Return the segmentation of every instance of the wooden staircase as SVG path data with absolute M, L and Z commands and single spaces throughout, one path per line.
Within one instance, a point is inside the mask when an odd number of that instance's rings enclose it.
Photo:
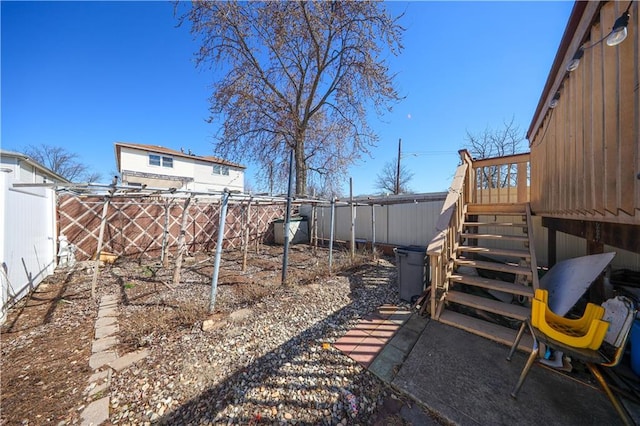
M 530 301 L 538 284 L 535 254 L 533 247 L 531 215 L 528 203 L 486 204 L 467 204 L 461 231 L 450 259 L 452 272 L 446 278 L 446 287 L 434 318 L 443 323 L 457 327 L 507 345 L 513 344 L 520 323 L 530 315 Z M 530 344 L 525 341 L 520 344 L 526 346 Z

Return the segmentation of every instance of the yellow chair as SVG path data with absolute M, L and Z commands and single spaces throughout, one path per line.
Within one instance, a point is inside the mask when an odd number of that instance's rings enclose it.
M 598 382 L 624 423 L 630 425 L 635 424 L 618 399 L 613 393 L 599 370 L 597 366 L 610 367 L 617 365 L 621 360 L 636 312 L 631 301 L 627 298 L 618 296 L 616 301 L 623 306 L 624 320 L 618 322 L 623 324 L 615 331 L 611 339 L 605 336 L 609 323 L 600 318 L 613 319 L 611 313 L 599 306 L 592 307 L 588 305 L 582 318 L 574 320 L 561 317 L 553 313 L 547 306 L 548 298 L 546 291 L 537 290 L 532 304 L 532 317 L 523 322 L 518 333 L 507 358 L 510 361 L 527 327 L 533 337 L 533 347 L 516 385 L 510 395 L 515 399 L 528 373 L 539 354 L 539 342 L 560 351 L 573 358 L 584 362 L 591 373 Z M 616 346 L 602 344 L 604 338 L 609 342 L 616 341 Z M 575 335 L 567 334 L 567 329 L 571 330 Z M 588 346 L 574 346 L 575 343 Z M 598 342 L 599 347 L 591 348 Z M 604 350 L 606 346 L 613 351 Z M 606 326 L 600 324 L 604 322 Z
M 610 323 L 601 320 L 605 311 L 601 306 L 589 303 L 584 314 L 581 318 L 573 320 L 554 314 L 548 306 L 548 293 L 546 290 L 538 289 L 532 302 L 532 311 L 531 322 L 533 326 L 539 329 L 547 336 L 564 344 L 577 348 L 598 349 L 602 343 Z
M 548 322 L 561 323 L 575 330 L 579 330 L 584 335 L 588 330 L 592 320 L 597 319 L 602 319 L 604 313 L 604 309 L 602 306 L 591 303 L 587 304 L 585 311 L 582 317 L 577 319 L 570 319 L 557 315 L 548 308 L 548 291 L 546 290 L 539 289 L 535 291 L 535 299 L 542 301 L 547 307 L 546 313 L 545 314 Z M 538 326 L 532 317 L 532 324 L 538 328 Z

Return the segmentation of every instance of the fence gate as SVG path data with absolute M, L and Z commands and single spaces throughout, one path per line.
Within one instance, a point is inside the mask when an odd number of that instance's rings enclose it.
M 5 178 L 2 180 L 2 199 L 0 203 L 0 224 L 2 224 L 2 238 L 0 244 L 0 260 L 1 264 L 0 277 L 2 301 L 2 310 L 0 314 L 0 323 L 4 321 L 7 308 L 32 290 L 45 278 L 54 272 L 56 261 L 56 229 L 55 194 L 53 189 L 40 187 L 12 188 L 13 181 Z

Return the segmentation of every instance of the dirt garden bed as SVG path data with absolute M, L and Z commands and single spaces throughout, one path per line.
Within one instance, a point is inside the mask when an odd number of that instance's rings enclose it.
M 264 246 L 259 254 L 250 254 L 247 271 L 241 272 L 242 252 L 224 252 L 214 315 L 207 314 L 213 259 L 210 254 L 195 254 L 183 269 L 182 282 L 173 290 L 162 284 L 171 281 L 172 270 L 157 267 L 154 262 L 122 260 L 101 269 L 97 289 L 98 297 L 109 294 L 118 296 L 119 355 L 146 347 L 151 355 L 128 369 L 113 373 L 109 390 L 110 424 L 255 424 L 259 423 L 338 424 L 408 424 L 397 412 L 407 402 L 361 366 L 330 345 L 367 313 L 386 303 L 398 303 L 395 287 L 395 267 L 389 258 L 375 260 L 362 256 L 352 265 L 346 252 L 334 253 L 334 275 L 327 275 L 327 250 L 314 251 L 307 246 L 292 246 L 290 258 L 289 285 L 281 286 L 282 246 Z M 79 424 L 81 412 L 86 405 L 100 395 L 88 396 L 88 382 L 93 370 L 88 366 L 98 305 L 90 296 L 91 271 L 60 271 L 43 283 L 31 296 L 12 309 L 2 327 L 2 351 L 1 424 Z M 205 319 L 214 319 L 211 330 L 203 331 L 202 324 Z M 348 395 L 356 396 L 356 411 L 348 403 Z

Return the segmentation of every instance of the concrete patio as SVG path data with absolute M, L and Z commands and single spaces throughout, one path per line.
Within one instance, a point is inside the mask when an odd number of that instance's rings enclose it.
M 442 418 L 461 425 L 528 425 L 551 424 L 573 425 L 622 424 L 613 407 L 601 390 L 538 364 L 533 367 L 516 400 L 511 397 L 510 393 L 526 361 L 526 354 L 517 352 L 511 362 L 506 360 L 509 348 L 489 340 L 411 313 L 405 310 L 384 306 L 336 342 L 335 346 L 365 366 L 384 381 L 408 395 Z M 636 404 L 623 400 L 636 424 L 640 421 L 640 412 Z

